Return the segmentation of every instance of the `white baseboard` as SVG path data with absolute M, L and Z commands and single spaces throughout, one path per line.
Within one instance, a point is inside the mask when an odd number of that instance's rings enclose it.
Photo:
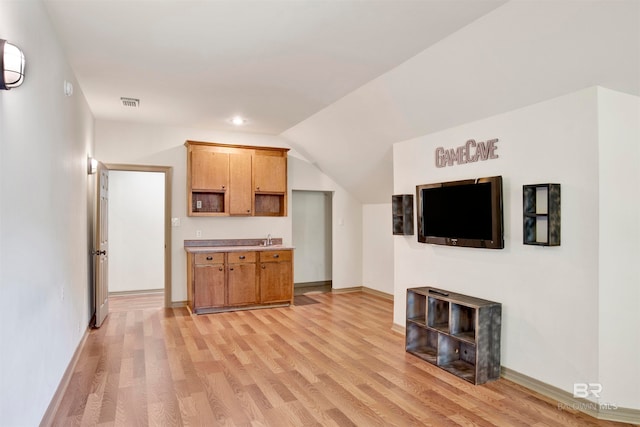
M 393 301 L 394 299 L 394 295 L 390 294 L 370 288 L 362 286 L 358 286 L 356 287 L 343 288 L 335 289 L 337 288 L 332 289 L 332 293 L 338 294 L 342 293 L 363 292 Z
M 164 293 L 164 289 L 149 289 L 147 290 L 141 290 L 125 291 L 121 291 L 109 292 L 109 296 L 112 297 L 122 296 L 145 295 L 151 295 L 160 294 Z

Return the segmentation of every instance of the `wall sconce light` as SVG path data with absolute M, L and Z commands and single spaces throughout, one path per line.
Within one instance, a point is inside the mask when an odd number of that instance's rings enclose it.
M 94 158 L 88 156 L 87 161 L 87 173 L 90 175 L 95 174 L 97 171 L 98 165 L 98 161 Z
M 20 86 L 23 82 L 24 78 L 25 58 L 23 52 L 16 46 L 0 38 L 0 89 L 5 90 Z

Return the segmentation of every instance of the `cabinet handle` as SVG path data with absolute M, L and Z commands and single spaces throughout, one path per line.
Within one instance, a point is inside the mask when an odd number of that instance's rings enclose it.
M 267 268 L 266 267 L 264 264 L 260 267 L 263 269 Z
M 260 187 L 256 187 L 257 191 L 261 190 L 260 189 Z
M 240 258 L 238 259 L 244 260 L 246 257 L 244 255 L 242 255 L 238 257 Z
M 230 266 L 230 271 L 233 271 L 235 269 L 231 267 Z
M 223 268 L 221 267 L 219 267 L 219 271 L 223 271 Z
M 212 259 L 213 261 L 213 257 L 211 256 L 207 256 L 206 259 L 207 260 L 211 261 Z
M 275 254 L 274 253 L 273 258 L 279 258 L 279 254 Z
M 225 186 L 223 185 L 220 187 L 223 189 L 225 189 Z

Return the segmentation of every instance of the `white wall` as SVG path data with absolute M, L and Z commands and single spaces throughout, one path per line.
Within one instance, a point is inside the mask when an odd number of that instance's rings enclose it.
M 294 153 L 289 158 L 289 168 L 290 186 L 292 190 L 306 190 L 332 192 L 333 196 L 332 203 L 333 211 L 331 220 L 333 225 L 332 236 L 332 285 L 334 289 L 341 289 L 362 286 L 362 267 L 363 263 L 362 250 L 362 204 L 316 167 Z
M 209 217 L 186 217 L 186 149 L 183 145 L 186 139 L 222 143 L 261 146 L 288 147 L 285 140 L 275 136 L 234 132 L 210 131 L 199 129 L 156 126 L 101 120 L 96 120 L 96 158 L 105 163 L 119 163 L 166 166 L 173 167 L 172 217 L 180 218 L 181 226 L 172 229 L 172 301 L 186 301 L 186 258 L 183 246 L 185 239 L 196 239 L 196 231 L 201 230 L 203 239 L 262 238 L 270 234 L 274 237 L 282 237 L 285 244 L 292 244 L 291 212 L 287 217 Z M 329 178 L 295 152 L 290 150 L 288 164 L 289 190 L 333 191 L 333 219 L 334 229 L 332 239 L 334 243 L 333 264 L 333 288 L 361 286 L 361 205 Z
M 392 224 L 392 208 L 390 203 L 386 204 L 363 204 L 363 286 L 389 294 L 394 295 L 394 276 L 393 272 L 394 260 L 394 239 L 410 239 L 415 236 L 394 236 Z
M 331 237 L 332 233 L 331 215 L 332 209 L 331 203 L 332 193 L 315 191 L 293 191 L 291 201 L 293 236 L 293 244 L 295 248 L 294 267 L 294 283 L 302 283 L 332 280 L 331 271 L 332 263 L 331 259 L 332 249 Z
M 22 86 L 8 91 L 0 91 L 0 347 L 0 416 L 2 425 L 39 425 L 66 368 L 85 331 L 90 318 L 89 297 L 88 197 L 92 195 L 93 178 L 89 178 L 86 171 L 87 156 L 93 149 L 93 118 L 40 2 L 5 2 L 0 2 L 0 37 L 18 45 L 25 53 L 27 64 L 25 81 Z M 64 97 L 62 84 L 65 79 L 76 85 L 73 97 Z
M 108 267 L 109 283 L 109 292 L 125 292 L 164 289 L 164 189 L 165 173 L 132 171 L 109 171 L 109 210 L 108 214 L 109 234 L 109 263 Z
M 406 289 L 413 286 L 430 285 L 503 303 L 501 365 L 572 393 L 574 382 L 597 382 L 599 366 L 598 357 L 598 222 L 598 123 L 597 90 L 592 88 L 569 95 L 433 134 L 396 144 L 394 148 L 394 193 L 413 193 L 418 184 L 497 175 L 503 175 L 505 248 L 498 250 L 437 246 L 418 243 L 416 239 L 395 239 L 395 294 L 394 323 L 404 325 Z M 559 248 L 522 245 L 522 184 L 560 183 L 562 187 L 562 244 Z M 471 138 L 482 140 L 498 138 L 498 159 L 438 169 L 434 164 L 434 153 L 437 146 L 456 147 Z
M 600 88 L 598 92 L 599 120 L 599 212 L 600 216 L 598 237 L 599 241 L 599 309 L 597 314 L 599 319 L 599 374 L 603 387 L 601 403 L 613 403 L 619 406 L 640 408 L 640 204 L 638 200 L 640 192 L 640 98 Z

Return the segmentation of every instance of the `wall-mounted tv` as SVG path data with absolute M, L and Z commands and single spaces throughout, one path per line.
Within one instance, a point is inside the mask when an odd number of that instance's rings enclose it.
M 442 245 L 497 249 L 504 249 L 503 225 L 502 176 L 482 178 L 420 185 L 416 186 L 418 237 L 419 242 Z

